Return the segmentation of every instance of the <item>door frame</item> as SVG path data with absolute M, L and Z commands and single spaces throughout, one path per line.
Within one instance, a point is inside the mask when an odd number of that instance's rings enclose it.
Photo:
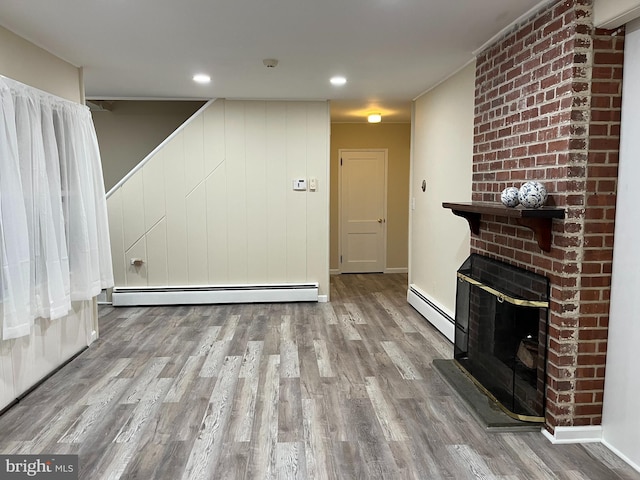
M 388 227 L 387 208 L 388 186 L 388 148 L 339 148 L 338 153 L 339 172 L 338 179 L 338 255 L 339 273 L 343 274 L 343 262 L 341 261 L 343 252 L 342 225 L 343 202 L 342 195 L 343 172 L 342 165 L 342 158 L 343 152 L 382 152 L 384 155 L 384 180 L 383 203 L 383 216 L 384 220 L 383 225 L 383 273 L 386 272 L 387 264 L 387 233 Z

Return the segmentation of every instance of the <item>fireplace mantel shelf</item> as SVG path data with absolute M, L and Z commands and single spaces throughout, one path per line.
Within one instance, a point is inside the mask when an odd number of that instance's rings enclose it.
M 540 248 L 545 251 L 549 251 L 551 247 L 551 241 L 552 219 L 556 218 L 560 219 L 565 217 L 565 210 L 561 208 L 551 207 L 543 207 L 535 209 L 531 209 L 519 207 L 513 208 L 509 208 L 499 204 L 484 202 L 455 203 L 443 202 L 443 207 L 451 209 L 454 214 L 465 218 L 468 222 L 472 233 L 478 235 L 480 231 L 480 219 L 482 215 L 491 215 L 514 218 L 517 224 L 532 230 Z

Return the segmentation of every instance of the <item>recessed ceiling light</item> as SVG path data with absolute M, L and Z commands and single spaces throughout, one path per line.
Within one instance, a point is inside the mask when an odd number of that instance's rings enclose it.
M 207 84 L 210 83 L 211 79 L 209 75 L 203 74 L 197 74 L 193 76 L 193 80 L 197 83 L 203 84 Z
M 368 122 L 371 123 L 380 123 L 381 121 L 381 114 L 377 113 L 373 113 L 368 115 Z
M 346 84 L 347 81 L 345 77 L 339 76 L 335 76 L 330 79 L 330 83 L 335 86 L 341 86 L 345 84 Z

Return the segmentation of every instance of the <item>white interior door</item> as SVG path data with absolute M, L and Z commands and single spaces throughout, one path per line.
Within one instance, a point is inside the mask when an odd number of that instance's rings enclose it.
M 386 185 L 387 157 L 386 150 L 341 150 L 340 185 L 340 258 L 341 273 L 361 273 L 384 272 L 386 261 Z

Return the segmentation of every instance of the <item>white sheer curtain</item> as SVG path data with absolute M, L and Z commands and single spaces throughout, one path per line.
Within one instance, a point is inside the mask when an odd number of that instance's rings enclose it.
M 89 110 L 85 106 L 73 103 L 0 76 L 0 250 L 2 261 L 0 280 L 0 319 L 2 323 L 2 340 L 29 334 L 34 320 L 39 317 L 55 319 L 65 316 L 71 308 L 71 301 L 87 300 L 99 294 L 101 289 L 113 286 L 113 280 L 107 223 L 106 202 L 97 140 Z

